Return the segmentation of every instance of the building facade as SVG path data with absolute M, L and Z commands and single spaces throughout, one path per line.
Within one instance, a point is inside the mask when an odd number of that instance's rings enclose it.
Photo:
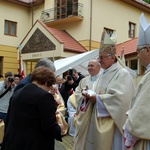
M 18 58 L 19 60 L 18 51 L 21 52 L 26 75 L 27 74 L 32 71 L 36 62 L 42 57 L 48 57 L 52 60 L 66 57 L 75 55 L 80 53 L 99 48 L 100 44 L 100 40 L 103 29 L 104 29 L 111 35 L 113 31 L 117 31 L 118 42 L 117 40 L 118 45 L 117 50 L 119 56 L 121 43 L 126 43 L 127 41 L 131 41 L 137 38 L 139 18 L 140 15 L 143 11 L 145 15 L 149 20 L 147 21 L 150 22 L 150 6 L 141 0 L 85 0 L 16 0 L 0 0 L 0 70 L 0 74 L 4 75 L 7 71 L 11 71 L 14 73 L 18 73 Z M 142 69 L 140 70 L 140 65 L 137 60 L 136 55 L 136 47 L 126 54 L 127 45 L 124 45 L 126 57 L 127 65 L 136 70 L 135 66 L 137 66 L 137 74 L 142 74 Z M 136 62 L 131 60 L 136 60 Z M 40 43 L 43 42 L 44 44 Z

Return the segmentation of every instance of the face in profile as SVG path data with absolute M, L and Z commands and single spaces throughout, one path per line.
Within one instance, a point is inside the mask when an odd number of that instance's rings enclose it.
M 99 61 L 101 65 L 102 68 L 106 69 L 110 67 L 115 61 L 115 56 L 110 54 L 105 51 L 104 52 L 100 52 L 99 55 Z
M 78 73 L 74 71 L 72 71 L 72 75 L 74 79 L 77 79 L 78 77 Z
M 57 91 L 57 87 L 53 85 L 49 88 L 49 92 L 53 95 L 55 95 Z

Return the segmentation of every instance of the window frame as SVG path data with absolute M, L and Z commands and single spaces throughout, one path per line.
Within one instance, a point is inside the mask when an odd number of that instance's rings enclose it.
M 65 18 L 69 16 L 76 15 L 78 15 L 78 0 L 55 0 L 55 17 L 56 21 L 58 19 Z
M 129 38 L 135 38 L 135 34 L 136 24 L 132 22 L 129 22 L 129 26 L 128 35 Z M 132 25 L 134 28 L 135 29 L 132 29 Z
M 11 21 L 10 20 L 5 20 L 5 22 L 4 22 L 4 35 L 9 35 L 9 36 L 17 36 L 17 22 Z M 6 32 L 6 30 L 8 31 Z M 13 29 L 13 28 L 15 28 Z M 7 29 L 6 28 L 7 28 Z M 14 30 L 14 31 L 13 31 Z

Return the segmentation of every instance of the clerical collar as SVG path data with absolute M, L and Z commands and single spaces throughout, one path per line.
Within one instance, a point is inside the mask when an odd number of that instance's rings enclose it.
M 91 77 L 91 81 L 96 81 L 96 80 L 98 77 L 100 73 L 96 74 L 98 75 L 92 76 Z
M 108 69 L 105 69 L 103 72 L 104 75 L 107 71 L 108 73 Z
M 146 69 L 149 69 L 150 67 L 150 62 L 146 67 Z
M 106 69 L 104 69 L 103 74 L 107 73 L 109 69 L 115 64 L 117 63 L 115 63 L 113 64 L 108 68 Z

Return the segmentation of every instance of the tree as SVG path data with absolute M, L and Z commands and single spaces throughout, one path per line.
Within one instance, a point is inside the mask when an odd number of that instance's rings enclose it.
M 150 4 L 150 0 L 142 0 L 145 2 L 149 4 Z

